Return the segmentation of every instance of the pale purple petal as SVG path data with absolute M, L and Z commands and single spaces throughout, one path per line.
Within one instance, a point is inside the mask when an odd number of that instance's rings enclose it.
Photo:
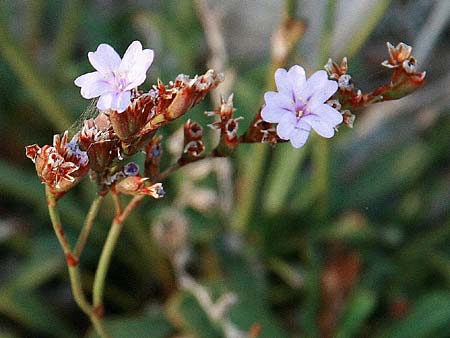
M 264 121 L 272 123 L 278 123 L 284 115 L 285 114 L 290 114 L 292 113 L 288 111 L 277 107 L 267 105 L 262 108 L 261 112 L 261 116 Z
M 308 78 L 307 82 L 308 88 L 310 88 L 313 90 L 321 89 L 325 82 L 328 81 L 328 76 L 327 72 L 323 70 L 319 70 L 314 73 Z
M 295 104 L 290 97 L 287 96 L 283 94 L 275 92 L 267 92 L 264 94 L 264 98 L 266 105 L 267 105 L 275 107 L 279 107 L 281 109 L 285 109 L 291 111 L 295 111 Z
M 131 93 L 128 91 L 123 91 L 125 92 L 120 92 L 115 95 L 112 102 L 111 109 L 118 111 L 119 113 L 124 111 L 125 110 L 126 110 L 130 103 Z
M 102 76 L 99 72 L 95 71 L 96 72 L 92 72 L 85 74 L 84 74 L 78 77 L 74 80 L 75 85 L 79 87 L 82 87 L 88 84 L 89 83 L 95 82 L 100 80 L 104 78 Z
M 97 108 L 100 110 L 107 110 L 111 109 L 111 107 L 115 94 L 114 92 L 107 92 L 100 96 L 100 97 L 97 103 Z
M 332 95 L 336 92 L 338 87 L 335 81 L 328 80 L 328 76 L 326 71 L 321 70 L 314 73 L 307 81 L 306 88 L 302 96 L 306 99 L 310 99 L 312 98 L 314 102 L 318 102 L 322 103 L 328 99 Z
M 111 73 L 119 67 L 121 62 L 120 56 L 117 53 L 110 45 L 106 44 L 100 44 L 95 52 L 89 52 L 88 55 L 89 60 L 93 67 L 98 71 L 105 74 L 107 73 Z
M 307 124 L 305 122 L 305 127 L 298 128 L 300 127 L 298 127 L 292 132 L 290 137 L 290 141 L 293 147 L 298 148 L 302 147 L 306 142 L 309 136 L 311 127 Z
M 335 133 L 334 126 L 330 124 L 327 120 L 321 119 L 319 116 L 312 114 L 309 115 L 305 116 L 301 119 L 306 122 L 321 136 L 326 138 L 330 138 L 335 135 L 333 134 Z
M 127 76 L 129 83 L 125 90 L 130 90 L 140 85 L 144 82 L 146 78 L 146 74 L 153 61 L 154 55 L 154 50 L 146 49 L 141 52 L 141 54 L 139 57 L 133 67 L 129 72 Z
M 127 79 L 128 83 L 124 90 L 130 90 L 140 85 L 145 81 L 146 77 L 146 72 L 132 72 L 128 74 Z
M 74 81 L 77 86 L 81 87 L 81 94 L 83 98 L 90 99 L 101 95 L 106 92 L 114 90 L 110 83 L 107 82 L 102 75 L 98 72 L 90 72 L 92 73 L 85 74 L 79 77 Z
M 287 77 L 287 72 L 284 68 L 280 68 L 276 70 L 275 75 L 275 81 L 277 88 L 278 92 L 282 93 L 290 97 L 292 96 L 292 92 L 290 83 Z
M 120 72 L 132 72 L 137 71 L 145 73 L 150 66 L 153 61 L 154 54 L 152 50 L 148 49 L 143 50 L 140 41 L 133 41 L 128 48 L 125 53 L 119 68 Z
M 322 85 L 322 87 L 316 89 L 314 93 L 313 92 L 312 100 L 310 101 L 317 103 L 322 103 L 326 101 L 334 94 L 335 94 L 338 89 L 338 85 L 336 81 L 328 80 L 326 80 Z
M 103 94 L 114 90 L 110 83 L 106 82 L 101 76 L 89 76 L 89 78 L 80 79 L 75 83 L 83 83 L 80 91 L 83 98 L 87 99 L 91 99 L 99 96 Z M 85 74 L 88 75 L 90 74 Z
M 290 139 L 291 135 L 294 131 L 297 123 L 297 119 L 295 115 L 293 114 L 287 113 L 289 114 L 284 114 L 280 120 L 276 130 L 279 137 L 286 140 Z
M 313 114 L 317 115 L 322 119 L 327 120 L 330 124 L 335 126 L 343 122 L 343 117 L 341 113 L 329 105 L 327 104 L 320 103 L 311 107 Z
M 305 71 L 302 67 L 298 65 L 293 65 L 289 70 L 287 74 L 288 81 L 290 82 L 291 94 L 297 97 L 301 96 L 301 94 L 305 87 L 307 82 L 306 83 L 306 78 Z

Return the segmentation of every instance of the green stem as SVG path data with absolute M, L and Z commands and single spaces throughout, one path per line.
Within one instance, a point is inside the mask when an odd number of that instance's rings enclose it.
M 67 240 L 64 230 L 61 223 L 59 214 L 56 208 L 56 200 L 54 195 L 50 191 L 46 185 L 46 195 L 49 214 L 54 231 L 67 259 L 67 256 L 71 254 L 71 250 L 70 245 Z
M 79 272 L 78 257 L 73 254 L 70 248 L 70 246 L 64 234 L 59 214 L 56 208 L 56 201 L 55 197 L 46 186 L 46 194 L 50 218 L 57 237 L 66 256 L 71 285 L 72 293 L 75 301 L 82 311 L 88 316 L 96 331 L 101 338 L 112 338 L 107 333 L 102 320 L 100 319 L 102 314 L 95 311 L 93 307 L 89 304 L 83 291 Z
M 98 213 L 100 207 L 103 200 L 103 196 L 98 195 L 92 203 L 87 215 L 83 226 L 78 238 L 74 251 L 74 255 L 79 258 L 85 246 L 88 237 L 92 228 L 95 219 Z
M 285 9 L 286 15 L 290 17 L 295 18 L 298 5 L 298 1 L 296 0 L 285 0 Z
M 107 333 L 103 321 L 101 320 L 102 312 L 96 313 L 87 300 L 82 288 L 78 265 L 76 266 L 69 266 L 69 273 L 71 285 L 73 296 L 76 302 L 80 308 L 89 318 L 94 327 L 94 328 L 98 335 L 102 338 L 111 338 L 111 336 Z
M 119 236 L 122 230 L 124 221 L 128 216 L 137 206 L 144 197 L 143 195 L 133 197 L 121 214 L 115 216 L 101 253 L 94 279 L 93 292 L 93 302 L 94 308 L 101 308 L 103 305 L 103 299 L 105 280 L 110 264 L 113 252 L 117 244 Z

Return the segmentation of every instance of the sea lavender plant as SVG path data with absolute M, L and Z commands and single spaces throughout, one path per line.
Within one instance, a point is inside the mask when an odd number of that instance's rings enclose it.
M 223 81 L 223 75 L 211 69 L 201 76 L 179 75 L 167 85 L 159 81 L 146 93 L 137 88 L 145 81 L 147 71 L 153 60 L 153 50 L 142 48 L 140 41 L 133 41 L 122 60 L 111 46 L 102 44 L 87 56 L 96 71 L 78 77 L 75 81 L 85 99 L 100 97 L 97 102 L 97 115 L 84 121 L 82 126 L 69 141 L 69 131 L 54 136 L 52 145 L 39 146 L 35 144 L 26 147 L 26 155 L 34 162 L 38 176 L 45 186 L 49 213 L 57 237 L 65 254 L 74 298 L 79 306 L 89 318 L 100 337 L 111 337 L 102 320 L 104 314 L 103 297 L 106 275 L 125 220 L 145 196 L 161 199 L 164 195 L 163 182 L 179 168 L 209 157 L 223 157 L 231 155 L 241 143 L 267 143 L 275 147 L 277 143 L 289 141 L 297 149 L 307 142 L 311 129 L 322 137 L 331 138 L 342 124 L 352 128 L 358 109 L 369 104 L 403 97 L 424 84 L 426 72 L 417 72 L 415 59 L 411 56 L 411 47 L 401 43 L 395 47 L 388 43 L 389 59 L 382 64 L 393 71 L 390 83 L 366 94 L 358 90 L 347 72 L 348 67 L 346 57 L 339 66 L 330 59 L 323 70 L 319 70 L 306 79 L 305 70 L 297 64 L 287 70 L 280 68 L 275 71 L 276 92 L 270 91 L 264 94 L 264 104 L 256 109 L 253 121 L 245 132 L 239 133 L 239 117 L 234 117 L 233 95 L 222 99 L 220 107 L 206 114 L 219 117 L 209 125 L 220 132 L 219 142 L 210 153 L 205 154 L 202 125 L 190 119 L 184 124 L 184 147 L 177 161 L 167 168 L 159 170 L 164 146 L 158 130 L 187 113 Z M 115 201 L 115 212 L 110 229 L 99 259 L 92 290 L 93 300 L 89 301 L 81 287 L 79 266 L 80 258 L 103 198 L 110 193 Z M 92 204 L 74 248 L 67 240 L 57 208 L 58 201 L 87 175 L 97 188 L 97 197 Z M 238 331 L 224 314 L 223 303 L 213 304 L 209 296 L 184 270 L 184 251 L 177 246 L 174 262 L 175 269 L 184 282 L 181 286 L 199 295 L 199 301 L 214 320 L 221 320 L 235 337 L 256 337 L 257 328 L 248 333 Z M 143 168 L 128 159 L 139 151 L 146 153 Z M 120 195 L 133 195 L 126 206 L 122 206 Z M 229 296 L 225 302 L 229 307 L 234 301 Z

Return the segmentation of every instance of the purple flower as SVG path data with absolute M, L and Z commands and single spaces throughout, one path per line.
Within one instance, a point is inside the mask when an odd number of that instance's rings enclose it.
M 153 61 L 154 54 L 152 49 L 142 49 L 142 44 L 138 41 L 134 41 L 127 49 L 122 59 L 110 45 L 106 44 L 100 44 L 95 52 L 89 52 L 88 57 L 91 64 L 97 71 L 85 74 L 80 76 L 74 81 L 77 86 L 81 88 L 81 95 L 87 99 L 91 99 L 100 96 L 96 107 L 101 110 L 107 110 L 111 109 L 122 113 L 129 106 L 131 95 L 131 90 L 142 84 L 146 78 L 146 73 Z
M 327 73 L 323 70 L 315 72 L 307 81 L 303 67 L 296 65 L 287 70 L 279 68 L 275 73 L 275 80 L 278 92 L 268 92 L 264 94 L 265 105 L 260 114 L 265 122 L 278 123 L 277 129 L 277 133 L 280 138 L 286 140 L 290 140 L 291 144 L 296 148 L 302 147 L 308 138 L 312 127 L 319 135 L 330 139 L 334 134 L 336 125 L 342 123 L 343 118 L 341 113 L 329 105 L 324 103 L 337 91 L 338 87 L 336 82 L 328 79 Z

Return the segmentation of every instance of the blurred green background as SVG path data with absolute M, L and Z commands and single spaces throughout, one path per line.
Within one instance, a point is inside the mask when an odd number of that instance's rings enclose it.
M 107 279 L 106 295 L 106 319 L 116 337 L 156 338 L 171 337 L 230 337 L 222 321 L 209 318 L 193 294 L 179 286 L 170 257 L 170 248 L 180 240 L 190 254 L 188 273 L 216 299 L 231 291 L 238 298 L 225 318 L 243 332 L 260 325 L 260 338 L 309 337 L 450 338 L 450 94 L 450 1 L 298 0 L 295 16 L 306 24 L 306 31 L 286 66 L 302 64 L 309 74 L 322 67 L 328 58 L 349 57 L 349 70 L 358 88 L 368 91 L 389 81 L 389 72 L 379 64 L 388 57 L 385 42 L 411 44 L 420 70 L 427 70 L 427 86 L 399 101 L 378 104 L 358 113 L 354 130 L 341 127 L 338 134 L 327 142 L 314 137 L 299 151 L 283 143 L 275 149 L 262 145 L 241 145 L 233 160 L 219 159 L 186 167 L 165 182 L 167 196 L 161 200 L 146 199 L 127 221 Z M 70 127 L 89 105 L 72 82 L 78 75 L 91 71 L 86 55 L 103 42 L 111 44 L 121 55 L 134 39 L 155 50 L 155 59 L 143 88 L 147 89 L 159 78 L 166 83 L 180 74 L 202 74 L 212 65 L 225 73 L 227 81 L 183 119 L 164 128 L 164 166 L 174 162 L 179 151 L 177 131 L 187 117 L 200 121 L 204 126 L 212 121 L 202 111 L 216 109 L 218 95 L 234 93 L 236 114 L 245 118 L 239 125 L 243 133 L 262 102 L 271 62 L 271 36 L 279 24 L 284 11 L 297 1 L 255 0 L 161 1 L 85 1 L 1 0 L 0 5 L 0 216 L 0 338 L 94 337 L 87 319 L 73 302 L 64 260 L 48 218 L 43 187 L 37 179 L 33 164 L 24 156 L 24 145 L 51 143 L 52 135 Z M 63 198 L 59 206 L 69 239 L 74 240 L 96 190 L 88 178 Z M 84 287 L 90 291 L 98 257 L 111 220 L 112 200 L 106 199 L 81 260 Z M 212 131 L 207 146 L 214 145 Z

